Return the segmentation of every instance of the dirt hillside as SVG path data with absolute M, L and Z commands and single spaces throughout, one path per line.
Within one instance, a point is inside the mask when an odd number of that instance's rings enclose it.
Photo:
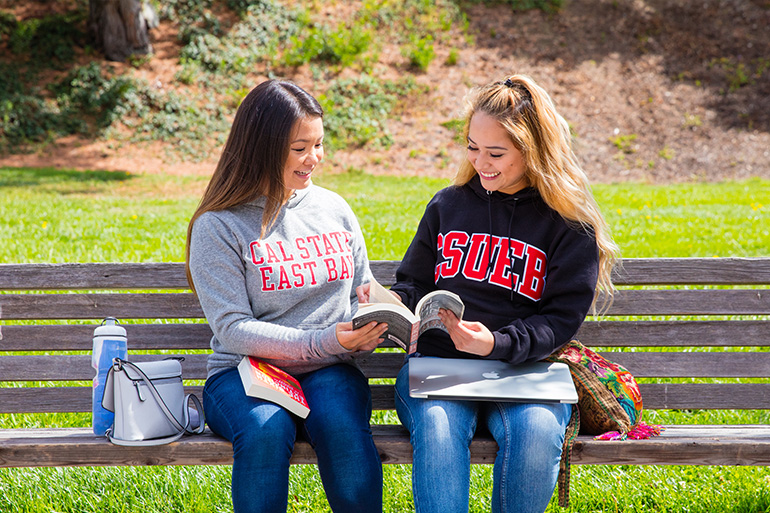
M 387 150 L 364 148 L 336 152 L 324 165 L 326 170 L 343 171 L 353 166 L 374 173 L 451 176 L 465 149 L 442 124 L 458 117 L 462 98 L 469 87 L 516 72 L 530 74 L 548 90 L 575 133 L 576 151 L 593 182 L 634 181 L 657 183 L 738 179 L 756 176 L 770 179 L 770 0 L 567 0 L 559 13 L 547 14 L 540 11 L 514 12 L 507 6 L 472 6 L 467 10 L 473 42 L 459 37 L 452 44 L 460 51 L 456 65 L 445 64 L 449 46 L 437 46 L 434 62 L 416 80 L 429 90 L 389 124 L 395 144 Z M 158 144 L 111 147 L 107 142 L 70 137 L 42 147 L 31 154 L 0 155 L 0 164 L 124 170 L 146 173 L 210 174 L 219 152 L 215 151 L 203 162 L 187 162 L 166 157 Z M 179 64 L 175 28 L 166 23 L 152 33 L 156 56 L 138 71 L 150 81 L 169 82 Z M 374 76 L 395 76 L 406 69 L 398 49 L 385 47 Z M 283 70 L 284 75 L 314 92 L 323 91 L 323 84 L 314 83 L 307 69 Z M 355 3 L 335 3 L 338 7 L 317 13 L 332 23 Z

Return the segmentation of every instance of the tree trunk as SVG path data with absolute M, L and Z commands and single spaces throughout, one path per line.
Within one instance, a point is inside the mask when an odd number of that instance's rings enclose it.
M 141 0 L 89 0 L 89 32 L 97 47 L 103 51 L 106 58 L 113 61 L 123 61 L 131 55 L 147 55 L 152 53 L 152 47 L 149 40 L 148 30 L 157 26 L 158 20 L 152 8 Z

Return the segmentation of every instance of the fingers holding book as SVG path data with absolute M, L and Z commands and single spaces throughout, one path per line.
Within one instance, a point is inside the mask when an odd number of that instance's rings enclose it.
M 494 337 L 490 330 L 481 323 L 461 320 L 450 310 L 441 307 L 438 312 L 438 316 L 449 334 L 452 341 L 457 349 L 464 352 L 481 356 L 486 356 L 490 354 L 494 348 Z
M 336 335 L 339 342 L 344 348 L 353 351 L 370 351 L 376 348 L 383 340 L 383 336 L 389 326 L 385 323 L 371 322 L 354 330 L 352 322 L 343 322 L 336 325 Z

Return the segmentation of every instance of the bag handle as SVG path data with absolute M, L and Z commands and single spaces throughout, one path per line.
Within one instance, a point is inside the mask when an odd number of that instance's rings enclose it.
M 117 445 L 128 446 L 148 446 L 161 445 L 173 442 L 181 438 L 185 433 L 196 434 L 201 434 L 205 429 L 205 425 L 202 405 L 197 397 L 193 394 L 188 394 L 185 396 L 183 412 L 183 424 L 178 420 L 170 410 L 157 390 L 155 386 L 146 374 L 136 365 L 126 360 L 115 358 L 113 361 L 113 371 L 118 372 L 125 372 L 123 367 L 127 366 L 134 370 L 141 378 L 147 386 L 159 406 L 168 419 L 179 431 L 177 434 L 164 438 L 149 440 L 125 440 L 112 437 L 111 430 L 107 432 L 111 442 Z M 188 405 L 191 399 L 195 408 L 199 415 L 199 423 L 196 429 L 193 430 L 189 428 L 191 421 L 188 411 Z

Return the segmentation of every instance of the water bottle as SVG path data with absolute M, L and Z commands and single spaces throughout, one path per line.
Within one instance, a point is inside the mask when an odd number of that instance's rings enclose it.
M 112 425 L 114 420 L 114 413 L 102 408 L 102 399 L 107 375 L 112 365 L 113 358 L 117 357 L 123 359 L 127 359 L 127 340 L 125 328 L 119 325 L 117 319 L 108 316 L 94 331 L 92 357 L 92 367 L 97 371 L 93 381 L 92 402 L 92 422 L 94 434 L 103 436 Z

